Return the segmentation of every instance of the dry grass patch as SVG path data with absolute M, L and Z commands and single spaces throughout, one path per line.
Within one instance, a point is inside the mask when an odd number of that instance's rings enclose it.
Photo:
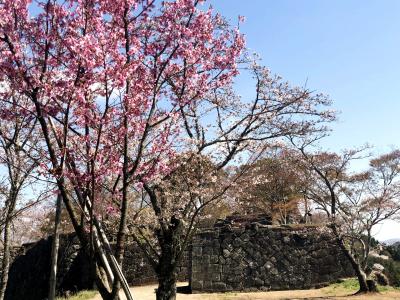
M 56 300 L 67 300 L 65 299 L 72 300 L 90 300 L 94 298 L 98 293 L 97 291 L 82 291 L 78 293 L 77 294 L 67 298 L 61 297 L 57 297 Z

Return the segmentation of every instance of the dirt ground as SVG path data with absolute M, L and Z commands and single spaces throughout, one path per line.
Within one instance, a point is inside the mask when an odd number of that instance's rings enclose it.
M 343 299 L 360 300 L 364 299 L 369 300 L 373 300 L 400 299 L 400 290 L 387 291 L 382 293 L 365 296 L 366 295 L 352 296 L 353 292 L 338 289 L 334 290 L 327 286 L 326 288 L 307 290 L 275 291 L 267 292 L 243 293 L 224 293 L 202 294 L 185 294 L 177 293 L 177 300 L 266 300 L 279 299 L 283 300 L 308 299 L 316 300 L 325 299 Z M 154 300 L 155 296 L 154 291 L 157 286 L 155 285 L 146 285 L 148 286 L 135 287 L 131 288 L 132 293 L 135 300 Z M 91 300 L 101 300 L 101 297 L 98 295 Z M 186 283 L 180 283 L 179 286 L 184 286 Z M 123 296 L 122 299 L 126 299 Z

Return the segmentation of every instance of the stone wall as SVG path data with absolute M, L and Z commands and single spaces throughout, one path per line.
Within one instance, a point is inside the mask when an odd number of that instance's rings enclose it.
M 50 261 L 52 237 L 51 236 L 46 239 L 21 247 L 20 255 L 16 257 L 10 268 L 8 285 L 6 291 L 5 300 L 25 299 L 34 300 L 41 300 L 47 298 L 50 269 Z M 92 277 L 91 279 L 89 260 L 81 249 L 79 242 L 75 234 L 60 236 L 60 244 L 58 264 L 57 287 L 57 295 L 63 295 L 85 289 L 92 289 L 94 284 Z M 138 285 L 157 282 L 157 278 L 152 268 L 140 250 L 135 244 L 131 244 L 126 248 L 123 266 L 123 271 L 129 284 L 132 285 Z M 186 254 L 179 269 L 179 280 L 184 281 L 189 279 L 188 270 L 188 254 Z
M 11 265 L 16 257 L 23 255 L 26 249 L 26 247 L 22 246 L 11 246 L 10 249 L 10 265 Z M 0 262 L 4 261 L 3 260 L 3 249 L 0 249 Z M 0 270 L 0 279 L 2 275 L 2 270 Z
M 8 300 L 20 299 L 41 300 L 47 298 L 51 258 L 51 250 L 52 238 L 51 236 L 46 239 L 24 246 L 22 254 L 15 258 L 10 268 L 9 274 L 9 278 L 6 290 L 5 299 Z M 93 287 L 93 282 L 90 276 L 87 261 L 87 257 L 81 252 L 77 238 L 73 235 L 60 236 L 60 245 L 58 261 L 57 288 L 58 294 L 62 294 L 67 291 L 76 291 Z
M 180 265 L 179 281 L 189 281 L 193 292 L 245 291 L 268 290 L 303 289 L 322 286 L 343 277 L 352 276 L 351 268 L 334 242 L 330 237 L 329 233 L 318 227 L 300 225 L 283 227 L 254 223 L 245 225 L 241 224 L 234 228 L 230 224 L 204 231 L 194 237 L 193 241 Z M 22 254 L 15 259 L 11 267 L 9 281 L 6 292 L 6 300 L 22 299 L 41 300 L 47 297 L 51 248 L 51 237 L 23 247 Z M 88 259 L 80 249 L 79 242 L 74 234 L 61 236 L 58 268 L 57 289 L 59 295 L 93 287 L 93 281 L 90 276 Z M 130 285 L 138 285 L 156 282 L 158 278 L 138 247 L 131 243 L 125 251 L 123 270 Z
M 193 293 L 204 292 L 274 290 L 301 289 L 323 286 L 340 278 L 351 276 L 352 272 L 350 267 L 340 250 L 327 232 L 320 228 L 300 225 L 288 227 L 252 224 L 246 228 L 232 228 L 228 226 L 205 231 L 194 237 L 193 244 L 191 267 L 191 288 Z
M 136 244 L 132 243 L 126 248 L 123 266 L 123 271 L 128 283 L 133 286 L 140 285 L 157 282 L 157 277 L 152 267 L 140 249 Z M 189 271 L 189 255 L 188 251 L 186 251 L 181 262 L 178 267 L 178 281 L 188 281 L 190 276 Z

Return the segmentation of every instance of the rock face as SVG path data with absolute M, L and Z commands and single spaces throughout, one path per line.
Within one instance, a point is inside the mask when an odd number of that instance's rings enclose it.
M 191 288 L 193 293 L 207 292 L 274 290 L 301 289 L 323 286 L 340 278 L 352 275 L 352 271 L 345 258 L 328 233 L 318 227 L 302 226 L 290 227 L 252 225 L 245 228 L 239 228 L 225 227 L 203 232 L 194 237 L 192 248 L 191 273 Z

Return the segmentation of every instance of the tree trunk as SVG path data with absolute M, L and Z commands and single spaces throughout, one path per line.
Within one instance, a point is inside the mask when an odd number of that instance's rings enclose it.
M 86 254 L 90 255 L 88 238 L 83 226 L 80 226 L 80 219 L 75 211 L 73 201 L 71 200 L 67 191 L 68 190 L 63 177 L 57 178 L 57 185 L 63 199 L 66 210 L 68 213 L 72 224 L 80 242 Z M 50 133 L 49 126 L 52 126 L 50 118 L 48 124 L 42 110 L 41 104 L 38 99 L 38 88 L 36 88 L 32 94 L 31 98 L 35 106 L 37 116 L 45 142 L 46 143 L 52 166 L 56 170 L 61 170 L 61 167 L 58 161 L 54 145 L 51 138 Z M 101 295 L 104 300 L 110 300 L 111 293 L 108 290 L 108 279 L 103 276 L 102 271 L 101 273 L 97 267 L 93 274 L 95 278 L 97 287 Z M 79 200 L 83 200 L 82 191 L 77 187 L 80 185 L 75 185 L 74 189 Z M 99 267 L 106 268 L 99 255 L 95 255 L 96 263 Z M 74 167 L 72 160 L 71 167 Z M 61 143 L 57 146 L 62 147 Z
M 129 178 L 128 171 L 128 137 L 126 133 L 124 135 L 123 157 L 122 196 L 122 201 L 120 211 L 121 214 L 117 236 L 116 250 L 115 255 L 116 261 L 122 270 L 123 257 L 124 257 L 127 225 L 128 201 L 128 182 Z M 120 280 L 114 280 L 112 292 L 114 300 L 118 300 L 118 293 L 121 286 Z M 127 128 L 128 126 L 128 121 L 126 115 L 124 117 L 124 127 Z M 127 93 L 129 90 L 129 82 L 127 82 Z M 129 51 L 129 44 L 128 42 L 126 50 Z M 125 26 L 127 26 L 126 19 L 125 20 Z M 129 61 L 129 55 L 128 57 L 128 63 Z
M 372 293 L 377 293 L 379 292 L 377 287 L 377 283 L 373 280 L 372 279 L 368 279 L 367 281 L 368 291 Z
M 7 284 L 11 258 L 11 252 L 10 248 L 11 246 L 11 232 L 12 216 L 15 210 L 18 192 L 18 191 L 13 184 L 8 196 L 5 207 L 6 211 L 4 227 L 4 234 L 3 253 L 3 257 L 1 269 L 2 273 L 0 284 L 0 300 L 4 300 Z
M 356 274 L 359 284 L 360 287 L 358 292 L 356 293 L 366 293 L 370 292 L 369 286 L 367 282 L 367 278 L 366 274 L 361 268 L 360 264 L 356 262 L 356 261 L 354 258 L 346 248 L 346 255 L 348 258 Z
M 127 220 L 127 203 L 128 201 L 125 195 L 123 198 L 121 210 L 121 216 L 118 233 L 117 234 L 117 240 L 116 245 L 115 256 L 116 262 L 120 267 L 122 270 L 122 266 L 125 248 L 126 234 L 127 224 L 126 226 Z M 113 300 L 118 300 L 118 293 L 121 287 L 121 283 L 118 279 L 118 277 L 117 276 L 117 280 L 114 280 L 112 292 L 113 296 Z M 126 191 L 122 194 L 126 195 Z
M 4 239 L 2 267 L 2 273 L 0 285 L 0 300 L 3 300 L 5 295 L 5 291 L 7 286 L 8 280 L 8 275 L 10 264 L 10 231 L 11 221 L 8 217 L 8 214 L 5 222 L 4 231 Z
M 347 258 L 351 265 L 356 275 L 359 282 L 359 287 L 360 285 L 359 291 L 356 293 L 367 293 L 370 291 L 369 287 L 367 283 L 367 278 L 366 273 L 362 270 L 361 266 L 354 257 L 351 253 L 349 249 L 347 249 L 345 244 L 343 240 L 340 236 L 335 225 L 333 223 L 332 228 L 337 241 L 340 248 Z
M 54 232 L 52 244 L 51 261 L 51 265 L 49 285 L 49 290 L 48 299 L 50 300 L 54 300 L 56 295 L 57 268 L 58 255 L 59 245 L 59 227 L 61 219 L 62 202 L 61 195 L 58 195 L 57 199 L 55 219 L 54 228 Z
M 159 259 L 159 262 L 155 271 L 156 271 L 158 279 L 158 287 L 156 293 L 156 300 L 176 300 L 176 283 L 177 279 L 176 272 L 177 261 L 176 250 L 176 243 L 179 239 L 177 238 L 179 222 L 177 222 L 174 227 L 158 235 L 158 239 L 161 247 L 161 255 Z
M 176 298 L 176 281 L 177 281 L 175 268 L 170 264 L 165 263 L 162 265 L 160 265 L 160 270 L 158 274 L 158 287 L 156 293 L 156 299 L 159 300 L 175 300 Z
M 363 255 L 362 267 L 364 271 L 365 271 L 367 267 L 368 259 L 370 252 L 371 248 L 371 244 L 372 238 L 371 229 L 368 229 L 367 232 L 367 240 L 365 244 L 365 247 Z

